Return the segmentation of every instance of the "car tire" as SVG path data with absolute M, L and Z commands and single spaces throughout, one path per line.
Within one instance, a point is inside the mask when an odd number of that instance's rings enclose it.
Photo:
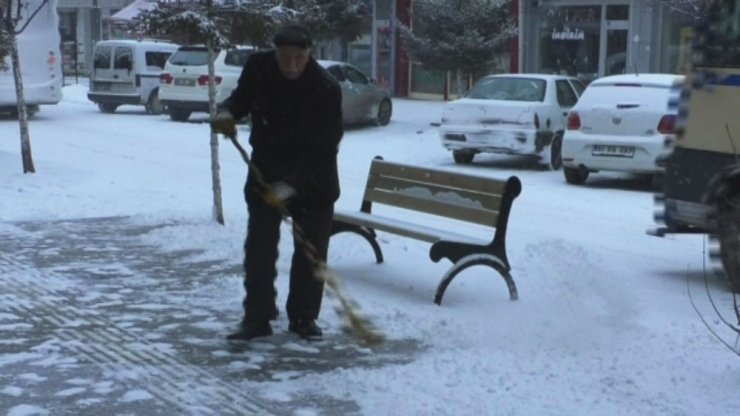
M 589 175 L 588 170 L 579 168 L 563 167 L 563 172 L 567 183 L 575 185 L 579 185 L 584 184 L 587 179 Z
M 725 275 L 733 292 L 740 293 L 740 192 L 736 192 L 724 201 L 719 208 L 717 220 L 720 256 Z
M 118 105 L 110 103 L 99 103 L 98 106 L 99 110 L 104 113 L 109 114 L 113 113 L 117 110 Z
M 165 110 L 165 106 L 160 102 L 158 95 L 158 89 L 154 89 L 150 94 L 145 107 L 147 114 L 154 115 L 159 115 L 163 114 Z
M 553 171 L 556 171 L 562 168 L 562 137 L 559 135 L 555 135 L 552 140 L 549 151 L 550 151 L 550 161 L 548 165 L 548 168 Z
M 457 150 L 453 150 L 453 160 L 458 164 L 468 164 L 472 163 L 475 155 L 473 152 L 469 151 Z
M 170 108 L 169 111 L 170 118 L 174 121 L 177 121 L 182 122 L 187 121 L 191 114 L 191 112 L 192 111 L 181 108 Z
M 391 119 L 392 113 L 392 103 L 390 99 L 385 98 L 381 102 L 378 107 L 377 118 L 377 122 L 380 126 L 384 126 L 388 125 Z

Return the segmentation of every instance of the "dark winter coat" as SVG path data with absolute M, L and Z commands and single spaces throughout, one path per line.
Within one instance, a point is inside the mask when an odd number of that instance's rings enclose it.
M 297 191 L 297 200 L 307 203 L 334 203 L 340 194 L 337 167 L 337 156 L 339 143 L 343 135 L 341 103 L 341 89 L 338 83 L 311 57 L 302 76 L 295 80 L 286 79 L 280 71 L 273 50 L 256 52 L 249 57 L 242 71 L 237 86 L 225 103 L 236 120 L 250 114 L 252 124 L 249 142 L 252 147 L 252 160 L 262 173 L 266 182 L 285 181 Z

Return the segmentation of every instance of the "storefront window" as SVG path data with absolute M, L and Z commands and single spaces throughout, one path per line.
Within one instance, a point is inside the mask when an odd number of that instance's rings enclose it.
M 598 75 L 600 34 L 601 28 L 601 6 L 559 6 L 547 7 L 543 11 L 540 27 L 540 62 L 541 72 L 575 76 L 587 82 L 595 79 Z
M 694 34 L 693 25 L 689 19 L 678 14 L 668 14 L 667 12 L 663 21 L 662 33 L 663 43 L 661 49 L 660 65 L 659 72 L 683 74 L 688 73 L 691 62 L 691 45 Z

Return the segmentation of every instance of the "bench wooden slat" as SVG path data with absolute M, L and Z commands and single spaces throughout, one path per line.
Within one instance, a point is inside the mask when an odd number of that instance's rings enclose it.
M 454 172 L 409 166 L 381 160 L 373 160 L 371 168 L 371 175 L 373 173 L 384 176 L 398 176 L 423 182 L 434 183 L 455 188 L 468 189 L 474 189 L 485 193 L 496 194 L 503 194 L 507 182 L 498 180 Z
M 345 211 L 337 210 L 334 214 L 335 220 L 401 235 L 412 238 L 432 243 L 442 240 L 484 245 L 491 242 L 481 239 L 477 239 L 471 236 L 437 229 L 405 221 L 382 216 L 355 211 Z
M 402 194 L 368 188 L 365 194 L 365 199 L 371 201 L 427 213 L 471 222 L 483 225 L 492 226 L 496 226 L 498 219 L 498 211 L 478 208 L 472 208 L 446 203 L 442 200 L 432 199 L 422 199 Z

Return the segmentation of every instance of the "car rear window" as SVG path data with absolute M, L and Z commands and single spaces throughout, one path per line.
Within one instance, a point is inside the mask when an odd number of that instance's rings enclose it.
M 477 82 L 470 91 L 467 96 L 469 98 L 513 101 L 544 102 L 546 87 L 546 80 L 531 78 L 521 78 L 493 77 L 491 78 L 484 78 Z
M 127 47 L 116 47 L 114 53 L 114 69 L 122 69 L 131 70 L 133 66 L 133 52 L 131 48 Z
M 94 63 L 93 65 L 95 69 L 109 69 L 111 65 L 111 60 L 112 48 L 108 46 L 103 46 L 95 49 L 94 59 Z
M 180 48 L 169 59 L 169 64 L 180 66 L 200 66 L 208 64 L 208 53 L 206 48 Z
M 646 85 L 635 83 L 617 83 L 613 84 L 593 84 L 589 86 L 579 100 L 578 104 L 609 103 L 607 104 L 631 103 L 661 107 L 666 107 L 671 89 L 669 86 L 659 85 L 654 84 Z

